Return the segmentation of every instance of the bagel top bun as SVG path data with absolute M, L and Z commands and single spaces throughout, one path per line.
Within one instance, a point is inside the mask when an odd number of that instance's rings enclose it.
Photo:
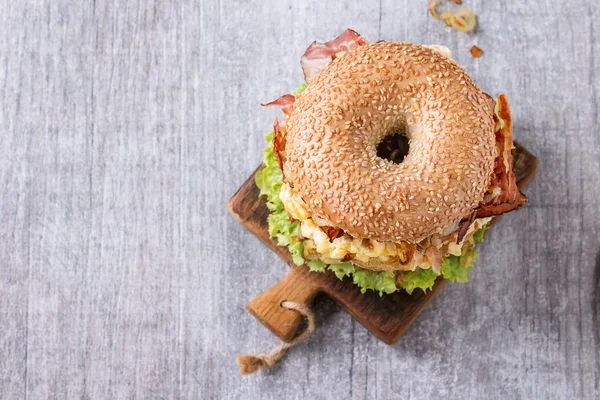
M 493 99 L 482 91 L 457 63 L 432 48 L 405 43 L 380 42 L 363 45 L 334 60 L 313 78 L 307 88 L 295 101 L 291 113 L 276 130 L 276 148 L 286 183 L 299 195 L 318 224 L 340 229 L 353 237 L 385 241 L 415 243 L 454 226 L 469 215 L 481 203 L 490 184 L 497 155 Z M 377 146 L 388 134 L 401 133 L 409 139 L 409 152 L 401 163 L 396 164 L 377 155 Z

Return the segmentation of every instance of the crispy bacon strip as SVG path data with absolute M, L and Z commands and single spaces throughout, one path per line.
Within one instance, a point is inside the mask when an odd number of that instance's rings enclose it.
M 484 203 L 476 209 L 476 218 L 487 217 L 502 214 L 513 210 L 523 205 L 527 202 L 526 196 L 521 193 L 516 184 L 516 179 L 512 170 L 513 158 L 511 152 L 513 147 L 512 132 L 512 119 L 506 95 L 500 95 L 498 98 L 498 115 L 501 120 L 497 120 L 497 123 L 503 124 L 496 133 L 496 143 L 498 151 L 498 155 L 495 162 L 494 175 L 490 187 L 492 188 L 484 198 Z M 493 195 L 495 190 L 500 192 L 496 195 Z
M 458 233 L 457 243 L 460 243 L 463 239 L 472 223 L 475 221 L 476 213 L 477 212 L 473 212 L 468 219 L 461 221 L 460 227 Z
M 331 242 L 337 238 L 342 236 L 345 232 L 341 229 L 328 226 L 320 226 L 321 230 L 328 236 L 330 242 Z
M 294 96 L 290 94 L 286 94 L 282 96 L 275 100 L 265 104 L 261 104 L 261 106 L 265 107 L 277 105 L 289 105 L 294 103 L 295 101 L 295 96 Z
M 284 106 L 288 105 L 288 107 L 281 108 L 285 115 L 291 115 L 292 109 L 291 105 L 293 105 L 295 101 L 295 96 L 294 96 L 290 94 L 287 94 L 283 95 L 277 99 L 268 103 L 264 104 L 261 103 L 261 106 L 265 107 L 274 106 Z
M 310 83 L 314 76 L 326 67 L 328 63 L 332 61 L 338 53 L 349 51 L 359 46 L 368 43 L 358 33 L 348 28 L 344 33 L 333 40 L 325 43 L 313 42 L 307 49 L 301 59 L 301 64 L 304 74 L 306 82 Z
M 284 135 L 279 126 L 278 120 L 276 117 L 273 127 L 274 136 L 273 137 L 273 151 L 278 161 L 279 168 L 283 171 L 283 166 L 284 160 L 281 152 L 285 149 L 286 141 L 285 135 Z
M 358 33 L 348 28 L 344 33 L 335 39 L 326 43 L 313 42 L 305 52 L 301 59 L 302 68 L 305 76 L 305 80 L 308 82 L 330 62 L 342 53 L 367 43 Z M 285 115 L 290 116 L 293 110 L 293 106 L 296 97 L 290 94 L 286 94 L 273 101 L 260 105 L 264 107 L 275 106 L 288 106 L 281 109 Z

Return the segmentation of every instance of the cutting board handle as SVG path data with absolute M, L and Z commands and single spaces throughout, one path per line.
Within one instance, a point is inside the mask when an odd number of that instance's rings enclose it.
M 274 334 L 281 339 L 285 341 L 291 340 L 295 335 L 304 317 L 300 313 L 281 307 L 281 302 L 286 301 L 309 305 L 313 303 L 319 289 L 309 277 L 310 271 L 305 267 L 299 267 L 293 266 L 283 279 L 248 303 L 246 307 L 251 314 L 256 318 Z

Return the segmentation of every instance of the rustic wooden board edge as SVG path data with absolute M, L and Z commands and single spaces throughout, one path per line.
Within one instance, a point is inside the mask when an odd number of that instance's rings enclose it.
M 359 289 L 347 278 L 340 280 L 331 272 L 321 273 L 310 272 L 306 267 L 298 267 L 293 264 L 287 248 L 278 246 L 268 235 L 266 220 L 269 212 L 265 205 L 264 198 L 259 198 L 259 191 L 255 184 L 254 177 L 260 166 L 232 197 L 228 205 L 229 210 L 240 223 L 291 266 L 287 277 L 246 305 L 250 313 L 277 336 L 284 340 L 288 340 L 293 337 L 302 319 L 297 313 L 282 309 L 279 305 L 281 301 L 299 299 L 311 303 L 317 292 L 322 292 L 329 296 L 341 307 L 379 339 L 388 344 L 394 344 L 414 321 L 426 305 L 430 303 L 447 281 L 438 278 L 432 290 L 425 293 L 419 291 L 410 295 L 402 291 L 388 295 L 380 296 L 372 291 L 362 294 Z M 513 152 L 515 176 L 520 189 L 525 188 L 536 175 L 539 165 L 537 158 L 525 148 L 515 142 Z M 294 280 L 300 280 L 306 292 L 294 290 Z

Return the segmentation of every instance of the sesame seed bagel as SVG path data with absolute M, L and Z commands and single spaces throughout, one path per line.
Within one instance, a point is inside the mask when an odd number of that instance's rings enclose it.
M 315 77 L 305 91 L 296 99 L 291 115 L 282 122 L 277 133 L 279 144 L 278 153 L 281 160 L 285 179 L 303 199 L 318 223 L 341 229 L 353 237 L 398 242 L 416 243 L 441 231 L 468 215 L 480 204 L 489 185 L 496 156 L 494 128 L 494 101 L 478 87 L 459 65 L 431 48 L 405 43 L 380 42 L 361 46 L 336 59 Z M 398 131 L 408 137 L 410 150 L 402 162 L 398 165 L 377 155 L 377 146 L 385 136 Z

